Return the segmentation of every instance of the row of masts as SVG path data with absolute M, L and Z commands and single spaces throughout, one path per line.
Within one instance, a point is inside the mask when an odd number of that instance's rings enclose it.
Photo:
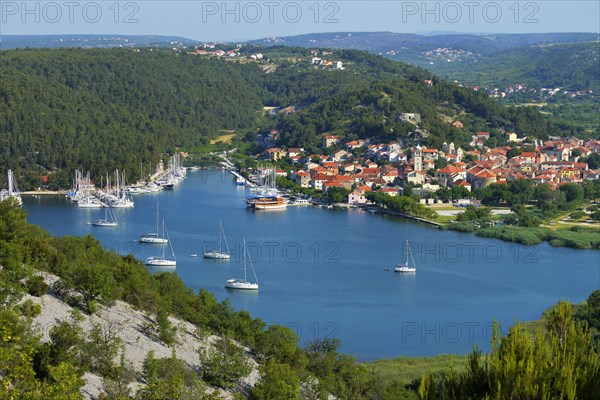
M 103 207 L 120 208 L 130 208 L 135 206 L 131 195 L 158 192 L 164 190 L 171 190 L 185 178 L 187 172 L 178 153 L 170 157 L 166 171 L 162 161 L 156 166 L 156 172 L 148 177 L 147 181 L 140 181 L 133 185 L 127 185 L 126 174 L 115 170 L 112 180 L 107 172 L 105 184 L 101 178 L 100 189 L 96 188 L 90 177 L 90 173 L 85 174 L 81 171 L 76 170 L 72 190 L 65 196 L 79 207 L 84 208 L 99 208 Z
M 256 186 L 250 189 L 252 193 L 253 192 L 257 193 L 261 195 L 279 195 L 279 190 L 277 189 L 276 172 L 276 168 L 269 166 L 259 166 L 251 176 L 251 180 L 255 182 Z

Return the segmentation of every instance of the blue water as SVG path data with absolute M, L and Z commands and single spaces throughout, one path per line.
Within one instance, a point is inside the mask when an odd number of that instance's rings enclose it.
M 342 350 L 364 360 L 404 355 L 415 356 L 469 352 L 474 344 L 488 350 L 492 321 L 498 321 L 504 332 L 513 321 L 537 319 L 544 310 L 562 298 L 579 303 L 600 286 L 600 252 L 553 248 L 546 244 L 528 247 L 451 231 L 441 231 L 393 217 L 346 210 L 329 210 L 310 207 L 290 207 L 286 210 L 268 212 L 247 210 L 243 201 L 248 192 L 234 184 L 230 174 L 219 171 L 194 172 L 174 191 L 137 196 L 135 208 L 114 210 L 120 225 L 116 228 L 92 227 L 86 223 L 104 216 L 104 210 L 77 209 L 58 196 L 24 197 L 29 221 L 40 225 L 55 235 L 94 235 L 108 248 L 143 259 L 152 255 L 160 255 L 160 246 L 138 244 L 135 240 L 142 234 L 156 230 L 156 204 L 158 200 L 177 258 L 177 275 L 194 291 L 204 287 L 221 300 L 228 298 L 235 309 L 244 309 L 267 322 L 286 325 L 295 330 L 303 344 L 316 338 L 335 337 L 342 341 Z M 231 292 L 223 288 L 226 279 L 242 277 L 242 241 L 245 236 L 260 285 L 259 293 Z M 214 248 L 218 241 L 219 221 L 222 221 L 233 256 L 230 262 L 205 260 L 200 256 L 205 250 Z M 418 272 L 413 276 L 393 273 L 393 265 L 405 260 L 407 239 L 413 252 Z

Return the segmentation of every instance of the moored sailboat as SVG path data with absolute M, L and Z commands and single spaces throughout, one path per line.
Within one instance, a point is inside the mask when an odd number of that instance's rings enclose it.
M 235 279 L 228 279 L 224 287 L 228 289 L 245 290 L 258 290 L 259 286 L 255 271 L 253 266 L 252 261 L 248 254 L 245 238 L 244 239 L 243 245 L 244 251 L 244 261 L 243 266 L 244 276 L 243 280 Z M 249 259 L 255 281 L 254 283 L 247 281 L 247 268 L 246 264 L 247 258 Z
M 204 258 L 216 259 L 223 260 L 230 260 L 230 255 L 229 250 L 222 223 L 220 223 L 219 242 L 219 249 L 204 253 Z M 225 251 L 222 250 L 222 244 L 223 240 L 225 244 Z
M 15 199 L 20 206 L 22 204 L 22 200 L 14 178 L 12 170 L 9 169 L 7 173 L 8 183 L 8 189 L 3 189 L 0 193 L 0 201 L 7 200 L 5 199 L 11 198 Z
M 156 228 L 156 233 L 148 233 L 143 235 L 139 238 L 139 242 L 141 243 L 158 244 L 166 244 L 168 243 L 168 239 L 164 237 L 160 237 L 158 231 L 159 233 L 159 204 L 157 201 L 157 205 Z
M 162 254 L 160 257 L 156 257 L 152 256 L 147 258 L 145 264 L 150 266 L 169 267 L 176 267 L 176 260 L 173 248 L 168 238 L 168 234 L 166 230 L 165 224 L 163 219 L 163 236 L 167 241 L 169 245 L 171 251 L 172 259 L 165 258 L 165 248 L 168 246 L 165 244 L 163 245 L 162 250 Z
M 416 268 L 414 260 L 412 253 L 410 249 L 410 246 L 407 239 L 406 245 L 407 249 L 406 262 L 402 264 L 396 264 L 394 270 L 394 272 L 406 273 L 416 273 Z M 412 267 L 409 263 L 409 256 L 412 261 Z
M 101 227 L 114 227 L 118 226 L 117 219 L 116 221 L 116 216 L 112 210 L 106 206 L 105 211 L 105 218 L 103 219 L 99 219 L 91 223 L 92 226 Z

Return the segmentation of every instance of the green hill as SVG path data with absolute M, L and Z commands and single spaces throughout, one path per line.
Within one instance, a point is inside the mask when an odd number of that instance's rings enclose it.
M 462 65 L 456 64 L 445 66 L 443 75 L 448 78 L 457 79 L 464 83 L 500 87 L 522 83 L 535 87 L 562 87 L 566 90 L 584 90 L 591 89 L 595 92 L 600 91 L 600 42 L 588 42 L 534 46 L 505 50 L 479 60 Z
M 258 86 L 246 91 L 247 83 L 260 78 L 260 72 L 255 66 L 233 65 L 215 60 L 200 60 L 194 57 L 176 56 L 173 52 L 145 50 L 140 52 L 119 49 L 103 50 L 62 49 L 58 50 L 20 50 L 0 52 L 0 171 L 10 167 L 16 170 L 36 170 L 43 172 L 81 168 L 91 171 L 95 175 L 118 168 L 134 173 L 140 169 L 140 162 L 157 162 L 162 152 L 175 146 L 187 146 L 202 143 L 218 129 L 248 128 L 253 124 L 256 112 L 262 105 Z

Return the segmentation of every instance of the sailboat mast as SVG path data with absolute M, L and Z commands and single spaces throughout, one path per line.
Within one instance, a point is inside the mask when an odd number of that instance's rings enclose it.
M 156 233 L 158 236 L 159 228 L 159 204 L 157 201 L 157 210 L 156 220 L 157 222 Z
M 221 253 L 222 247 L 221 248 L 222 242 L 222 233 L 223 227 L 222 229 L 222 224 L 220 221 L 220 225 L 219 240 L 219 253 Z
M 244 247 L 244 262 L 243 266 L 244 272 L 244 282 L 247 282 L 246 268 L 246 264 L 247 250 L 245 238 L 243 243 Z
M 9 169 L 8 172 L 8 191 L 9 195 L 12 195 L 13 193 L 13 175 L 12 170 Z
M 162 252 L 162 258 L 164 261 L 165 257 L 165 247 L 167 246 L 163 245 Z M 165 237 L 165 227 L 164 218 L 163 221 L 163 230 L 162 234 L 163 240 Z

